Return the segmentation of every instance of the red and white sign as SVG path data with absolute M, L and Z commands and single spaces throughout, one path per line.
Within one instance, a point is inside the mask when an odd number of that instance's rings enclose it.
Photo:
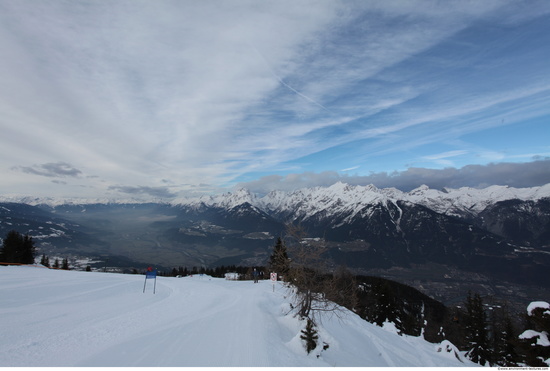
M 270 276 L 271 281 L 275 282 L 276 280 L 277 282 L 277 273 L 271 273 Z

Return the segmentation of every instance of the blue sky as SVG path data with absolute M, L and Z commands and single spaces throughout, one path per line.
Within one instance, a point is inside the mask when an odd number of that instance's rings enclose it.
M 52 1 L 0 0 L 0 106 L 0 195 L 170 198 L 219 192 L 243 186 L 258 192 L 330 184 L 336 181 L 396 187 L 407 190 L 424 183 L 432 187 L 485 186 L 491 184 L 531 186 L 550 183 L 550 3 L 546 1 L 298 1 Z

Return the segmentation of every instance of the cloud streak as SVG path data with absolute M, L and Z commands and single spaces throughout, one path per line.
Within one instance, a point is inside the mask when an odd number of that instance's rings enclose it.
M 56 163 L 47 163 L 39 165 L 27 166 L 19 166 L 12 168 L 15 170 L 21 171 L 25 173 L 37 175 L 47 177 L 78 177 L 82 175 L 82 172 L 71 165 L 67 163 L 63 162 L 58 162 Z

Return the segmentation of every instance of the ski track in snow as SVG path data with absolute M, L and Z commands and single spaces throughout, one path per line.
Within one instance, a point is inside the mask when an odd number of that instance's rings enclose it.
M 462 366 L 470 366 L 436 353 L 436 346 L 418 338 L 401 336 L 366 322 L 349 311 L 338 319 L 331 317 L 322 318 L 319 328 L 319 345 L 310 355 L 306 353 L 299 333 L 305 324 L 289 313 L 287 288 L 277 282 L 274 291 L 271 282 L 231 281 L 203 276 L 181 278 L 157 277 L 156 294 L 152 294 L 154 280 L 147 280 L 147 292 L 143 293 L 144 276 L 86 272 L 60 271 L 29 267 L 0 267 L 0 326 L 2 333 L 0 340 L 0 366 L 150 366 L 241 366 Z M 329 349 L 322 351 L 323 342 L 329 343 Z

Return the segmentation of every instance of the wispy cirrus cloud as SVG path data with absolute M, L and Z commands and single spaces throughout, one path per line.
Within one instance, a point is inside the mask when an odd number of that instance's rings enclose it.
M 513 135 L 492 143 L 477 134 L 495 128 L 516 127 L 550 116 L 550 74 L 548 44 L 550 6 L 544 1 L 521 2 L 489 0 L 472 4 L 461 1 L 299 1 L 259 1 L 250 0 L 194 2 L 123 0 L 114 2 L 104 1 L 41 2 L 5 1 L 0 3 L 0 47 L 9 58 L 0 58 L 0 130 L 0 168 L 10 171 L 10 179 L 0 184 L 0 192 L 8 192 L 19 186 L 40 192 L 79 192 L 153 195 L 156 191 L 170 197 L 201 188 L 205 193 L 265 175 L 333 171 L 337 169 L 384 172 L 401 171 L 408 164 L 437 167 L 480 162 L 483 153 L 502 154 L 501 162 L 527 153 L 544 154 L 542 124 L 530 126 L 536 131 L 531 147 L 509 150 Z M 75 188 L 75 182 L 39 184 L 43 176 L 79 179 L 85 187 Z M 58 164 L 51 169 L 40 165 L 13 168 L 14 163 Z M 462 153 L 451 158 L 428 158 L 435 153 Z M 72 169 L 97 176 L 93 178 L 69 175 Z M 59 159 L 72 159 L 65 176 Z

